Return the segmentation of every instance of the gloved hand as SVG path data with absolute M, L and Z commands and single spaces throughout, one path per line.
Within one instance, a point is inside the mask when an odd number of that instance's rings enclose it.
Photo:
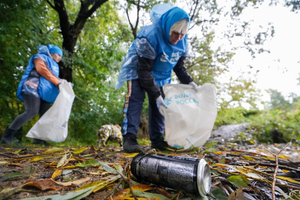
M 162 106 L 166 108 L 167 108 L 167 106 L 164 101 L 161 95 L 156 99 L 156 104 L 158 108 L 158 110 L 160 110 L 160 106 Z
M 195 82 L 191 81 L 193 82 L 191 82 L 188 84 L 192 86 L 194 90 L 197 90 L 198 86 Z
M 58 85 L 60 84 L 64 84 L 69 82 L 68 81 L 64 79 L 60 79 L 60 81 Z
M 59 85 L 62 84 L 68 83 L 68 81 L 64 79 L 60 79 L 60 81 L 58 85 L 57 86 L 60 91 Z

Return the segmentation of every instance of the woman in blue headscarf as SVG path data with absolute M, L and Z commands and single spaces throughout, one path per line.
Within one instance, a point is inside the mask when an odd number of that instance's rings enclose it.
M 59 67 L 58 63 L 61 61 L 63 54 L 62 50 L 58 46 L 52 45 L 46 46 L 39 46 L 38 53 L 31 57 L 24 73 L 19 84 L 17 92 L 17 96 L 20 100 L 24 102 L 25 107 L 25 111 L 17 117 L 14 120 L 10 126 L 6 128 L 5 132 L 0 141 L 5 144 L 12 143 L 16 138 L 21 141 L 22 135 L 20 131 L 21 127 L 27 122 L 38 114 L 39 114 L 40 118 L 51 106 L 51 105 L 55 100 L 59 92 L 58 87 L 59 84 L 66 82 L 66 80 L 58 78 L 59 74 Z M 34 139 L 34 144 L 47 144 L 47 142 L 38 139 Z
M 170 146 L 164 141 L 164 118 L 159 111 L 159 106 L 167 107 L 163 99 L 164 95 L 162 89 L 163 85 L 170 83 L 172 71 L 173 70 L 182 84 L 189 84 L 196 88 L 196 85 L 184 66 L 186 57 L 188 56 L 189 45 L 186 34 L 188 30 L 190 19 L 187 13 L 180 8 L 171 6 L 170 4 L 161 4 L 154 7 L 151 14 L 153 24 L 143 27 L 124 58 L 116 85 L 116 89 L 121 88 L 124 82 L 127 81 L 128 91 L 124 107 L 123 134 L 124 140 L 123 147 L 124 151 L 130 153 L 143 151 L 137 140 L 137 134 L 140 122 L 140 117 L 146 92 L 148 93 L 149 105 L 149 132 L 151 143 L 151 147 L 162 150 Z M 162 11 L 162 14 L 155 12 L 155 10 Z

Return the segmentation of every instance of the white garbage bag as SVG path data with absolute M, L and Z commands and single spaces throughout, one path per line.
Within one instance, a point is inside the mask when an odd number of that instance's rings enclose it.
M 51 107 L 35 124 L 29 131 L 26 136 L 27 137 L 39 139 L 47 141 L 59 142 L 63 142 L 67 138 L 68 132 L 68 122 L 71 111 L 72 106 L 75 95 L 73 91 L 71 83 L 67 82 L 68 83 L 63 83 L 59 85 L 60 91 L 55 101 Z
M 203 146 L 210 136 L 217 115 L 216 94 L 216 87 L 212 84 L 205 84 L 197 88 L 197 91 L 192 88 L 192 86 L 184 84 L 166 84 L 163 88 L 165 94 L 165 98 L 164 100 L 168 107 L 167 109 L 161 106 L 160 111 L 163 115 L 165 119 L 165 139 L 169 145 L 174 146 L 178 145 L 187 149 L 192 146 L 197 147 Z

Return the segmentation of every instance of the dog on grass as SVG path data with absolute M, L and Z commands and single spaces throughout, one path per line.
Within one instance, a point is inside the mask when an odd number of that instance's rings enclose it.
M 105 145 L 106 147 L 106 142 L 108 142 L 110 140 L 117 140 L 121 147 L 123 142 L 123 137 L 121 131 L 121 127 L 117 124 L 114 125 L 110 124 L 108 125 L 102 125 L 99 129 L 97 133 L 97 143 L 100 148 L 100 141 L 104 147 Z

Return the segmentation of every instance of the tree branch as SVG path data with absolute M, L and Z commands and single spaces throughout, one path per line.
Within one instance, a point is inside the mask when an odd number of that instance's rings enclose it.
M 55 9 L 54 5 L 48 0 L 46 0 L 47 2 L 50 6 L 51 7 L 54 9 Z
M 137 16 L 135 28 L 135 37 L 133 38 L 136 38 L 137 33 L 136 33 L 139 21 L 140 6 L 140 0 L 138 0 L 137 11 Z
M 90 10 L 88 10 L 86 14 L 88 15 L 89 18 L 99 7 L 102 7 L 100 6 L 109 0 L 97 0 L 94 4 Z
M 132 32 L 134 36 L 135 39 L 135 35 L 134 32 L 135 34 L 134 28 L 131 22 L 129 14 L 128 9 L 125 10 L 128 21 L 131 28 Z
M 133 24 L 130 19 L 129 12 L 128 8 L 126 9 L 125 10 L 127 18 L 129 22 L 129 24 L 131 28 L 134 38 L 136 38 L 137 34 L 137 30 L 139 21 L 139 15 L 141 7 L 140 2 L 140 0 L 138 0 L 137 5 L 134 1 L 134 3 L 130 2 L 134 5 L 136 5 L 137 9 L 136 7 L 137 12 L 135 13 L 137 13 L 137 17 L 136 22 L 134 27 Z M 129 2 L 131 1 L 126 1 Z
M 192 4 L 189 14 L 191 22 L 192 21 L 194 21 L 194 19 L 197 12 L 198 14 L 197 9 L 198 11 L 199 0 L 194 0 L 193 2 L 193 6 Z

